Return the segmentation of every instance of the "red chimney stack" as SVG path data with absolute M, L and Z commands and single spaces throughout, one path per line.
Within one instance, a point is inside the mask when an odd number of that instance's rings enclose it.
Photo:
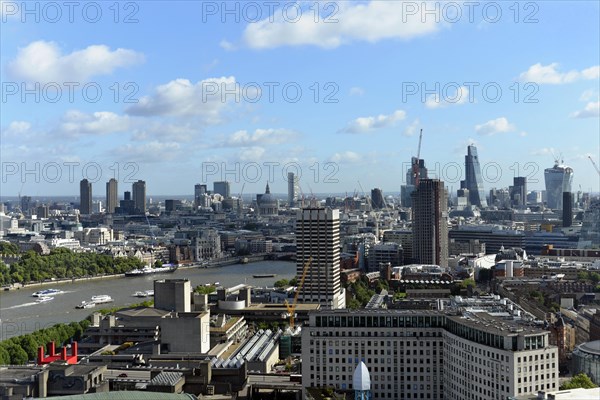
M 56 356 L 55 342 L 53 341 L 51 341 L 48 345 L 48 356 L 51 357 Z

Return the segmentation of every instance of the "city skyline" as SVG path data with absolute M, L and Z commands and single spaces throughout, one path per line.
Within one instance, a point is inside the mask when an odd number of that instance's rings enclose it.
M 600 42 L 598 2 L 539 2 L 532 8 L 492 2 L 501 12 L 499 19 L 475 9 L 471 21 L 466 6 L 458 3 L 463 18 L 454 18 L 444 8 L 436 19 L 418 9 L 407 15 L 407 8 L 421 3 L 372 1 L 329 3 L 299 4 L 303 19 L 296 21 L 278 5 L 271 9 L 259 2 L 260 17 L 242 3 L 234 3 L 228 15 L 218 2 L 189 2 L 166 8 L 162 2 L 130 3 L 138 7 L 114 10 L 102 3 L 102 19 L 92 22 L 77 9 L 70 22 L 65 8 L 60 21 L 49 21 L 53 13 L 23 14 L 2 2 L 2 62 L 0 69 L 4 95 L 0 127 L 2 138 L 3 195 L 53 195 L 77 192 L 76 183 L 84 177 L 94 182 L 94 168 L 101 172 L 100 182 L 146 179 L 151 194 L 160 195 L 192 193 L 193 184 L 202 183 L 203 163 L 235 168 L 236 163 L 280 163 L 270 184 L 274 193 L 286 193 L 284 164 L 296 163 L 302 168 L 301 187 L 304 193 L 351 192 L 359 186 L 380 187 L 385 192 L 398 192 L 410 160 L 417 152 L 419 128 L 424 129 L 421 157 L 433 171 L 436 162 L 450 174 L 470 143 L 477 146 L 483 175 L 487 164 L 496 162 L 503 174 L 495 185 L 484 181 L 485 188 L 510 186 L 513 176 L 530 176 L 528 188 L 544 189 L 544 172 L 560 156 L 574 171 L 573 189 L 599 191 L 600 183 L 587 155 L 600 164 L 598 65 Z M 245 180 L 247 192 L 261 193 L 268 176 L 264 166 L 260 180 Z M 456 191 L 465 175 L 464 169 L 453 185 L 446 176 L 437 176 Z M 178 29 L 160 29 L 176 19 Z M 243 180 L 231 180 L 234 194 Z M 41 53 L 47 62 L 41 67 L 36 59 Z M 102 95 L 96 102 L 94 90 L 100 88 Z M 70 165 L 75 169 L 74 179 L 69 180 Z M 81 168 L 94 164 L 83 177 Z M 69 94 L 68 82 L 78 85 Z M 303 92 L 296 102 L 295 89 Z

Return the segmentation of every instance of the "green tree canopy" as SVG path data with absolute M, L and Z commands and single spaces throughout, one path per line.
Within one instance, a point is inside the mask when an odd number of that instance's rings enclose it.
M 589 389 L 599 387 L 593 383 L 590 378 L 585 373 L 581 373 L 576 375 L 571 379 L 560 386 L 560 390 L 565 390 L 581 388 Z

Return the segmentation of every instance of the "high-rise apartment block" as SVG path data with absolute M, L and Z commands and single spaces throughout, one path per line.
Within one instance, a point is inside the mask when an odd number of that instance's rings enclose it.
M 436 179 L 424 179 L 419 182 L 417 190 L 412 195 L 412 203 L 413 220 L 412 224 L 413 240 L 413 257 L 418 263 L 425 264 L 433 264 L 446 267 L 448 266 L 448 227 L 447 198 L 444 183 Z
M 319 303 L 326 308 L 345 308 L 345 293 L 341 286 L 340 275 L 340 253 L 339 210 L 327 208 L 306 208 L 298 211 L 296 223 L 297 258 L 297 274 L 299 278 L 303 275 L 305 263 L 312 259 L 308 268 L 305 280 L 299 296 L 300 301 Z
M 84 179 L 80 181 L 80 213 L 85 215 L 92 214 L 92 183 L 87 180 L 88 179 Z
M 288 190 L 288 207 L 295 207 L 298 198 L 299 186 L 299 180 L 297 175 L 292 172 L 288 172 L 287 176 Z
M 132 186 L 133 198 L 135 213 L 140 214 L 146 214 L 146 185 L 145 181 L 139 180 L 136 182 L 134 182 Z
M 115 209 L 119 206 L 118 199 L 118 183 L 116 179 L 112 178 L 106 184 L 106 213 L 112 214 L 115 213 Z

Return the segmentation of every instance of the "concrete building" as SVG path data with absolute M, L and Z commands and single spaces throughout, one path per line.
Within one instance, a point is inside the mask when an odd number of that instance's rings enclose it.
M 369 249 L 368 268 L 368 272 L 380 271 L 380 264 L 384 264 L 391 263 L 392 266 L 398 266 L 403 264 L 403 253 L 402 246 L 394 242 L 384 242 L 376 244 Z
M 295 207 L 298 199 L 299 185 L 299 177 L 292 172 L 288 172 L 287 176 L 288 190 L 288 207 L 290 208 Z
M 118 183 L 116 179 L 112 178 L 106 183 L 106 213 L 113 214 L 115 213 L 115 209 L 119 206 L 118 199 Z
M 92 213 L 92 183 L 87 180 L 88 179 L 84 179 L 80 181 L 80 213 L 84 215 L 88 215 Z
M 415 311 L 370 309 L 354 311 L 342 310 L 326 310 L 310 314 L 309 323 L 302 328 L 303 387 L 331 387 L 342 390 L 353 390 L 352 373 L 360 361 L 364 362 L 371 376 L 371 388 L 374 399 L 427 399 L 476 400 L 505 399 L 511 396 L 535 394 L 540 390 L 558 390 L 558 355 L 556 347 L 548 345 L 548 332 L 527 326 L 506 322 L 482 312 L 461 314 L 422 310 Z
M 140 214 L 146 214 L 146 182 L 141 180 L 137 180 L 139 181 L 133 183 L 132 188 L 134 208 L 135 213 Z
M 345 307 L 345 293 L 341 286 L 340 275 L 340 248 L 339 225 L 339 210 L 327 208 L 305 208 L 298 212 L 296 220 L 297 264 L 297 277 L 303 276 L 305 263 L 312 259 L 307 272 L 303 287 L 298 298 L 303 302 L 319 303 L 324 307 L 336 309 Z
M 412 225 L 413 237 L 413 256 L 416 261 L 423 264 L 433 264 L 448 267 L 448 221 L 446 192 L 442 181 L 433 179 L 424 179 L 419 181 L 419 186 L 416 191 L 412 194 L 413 208 L 413 221 Z
M 185 279 L 168 279 L 164 280 L 154 280 L 154 299 L 155 301 L 154 308 L 169 311 L 182 312 L 186 313 L 191 311 L 191 285 L 189 280 Z

